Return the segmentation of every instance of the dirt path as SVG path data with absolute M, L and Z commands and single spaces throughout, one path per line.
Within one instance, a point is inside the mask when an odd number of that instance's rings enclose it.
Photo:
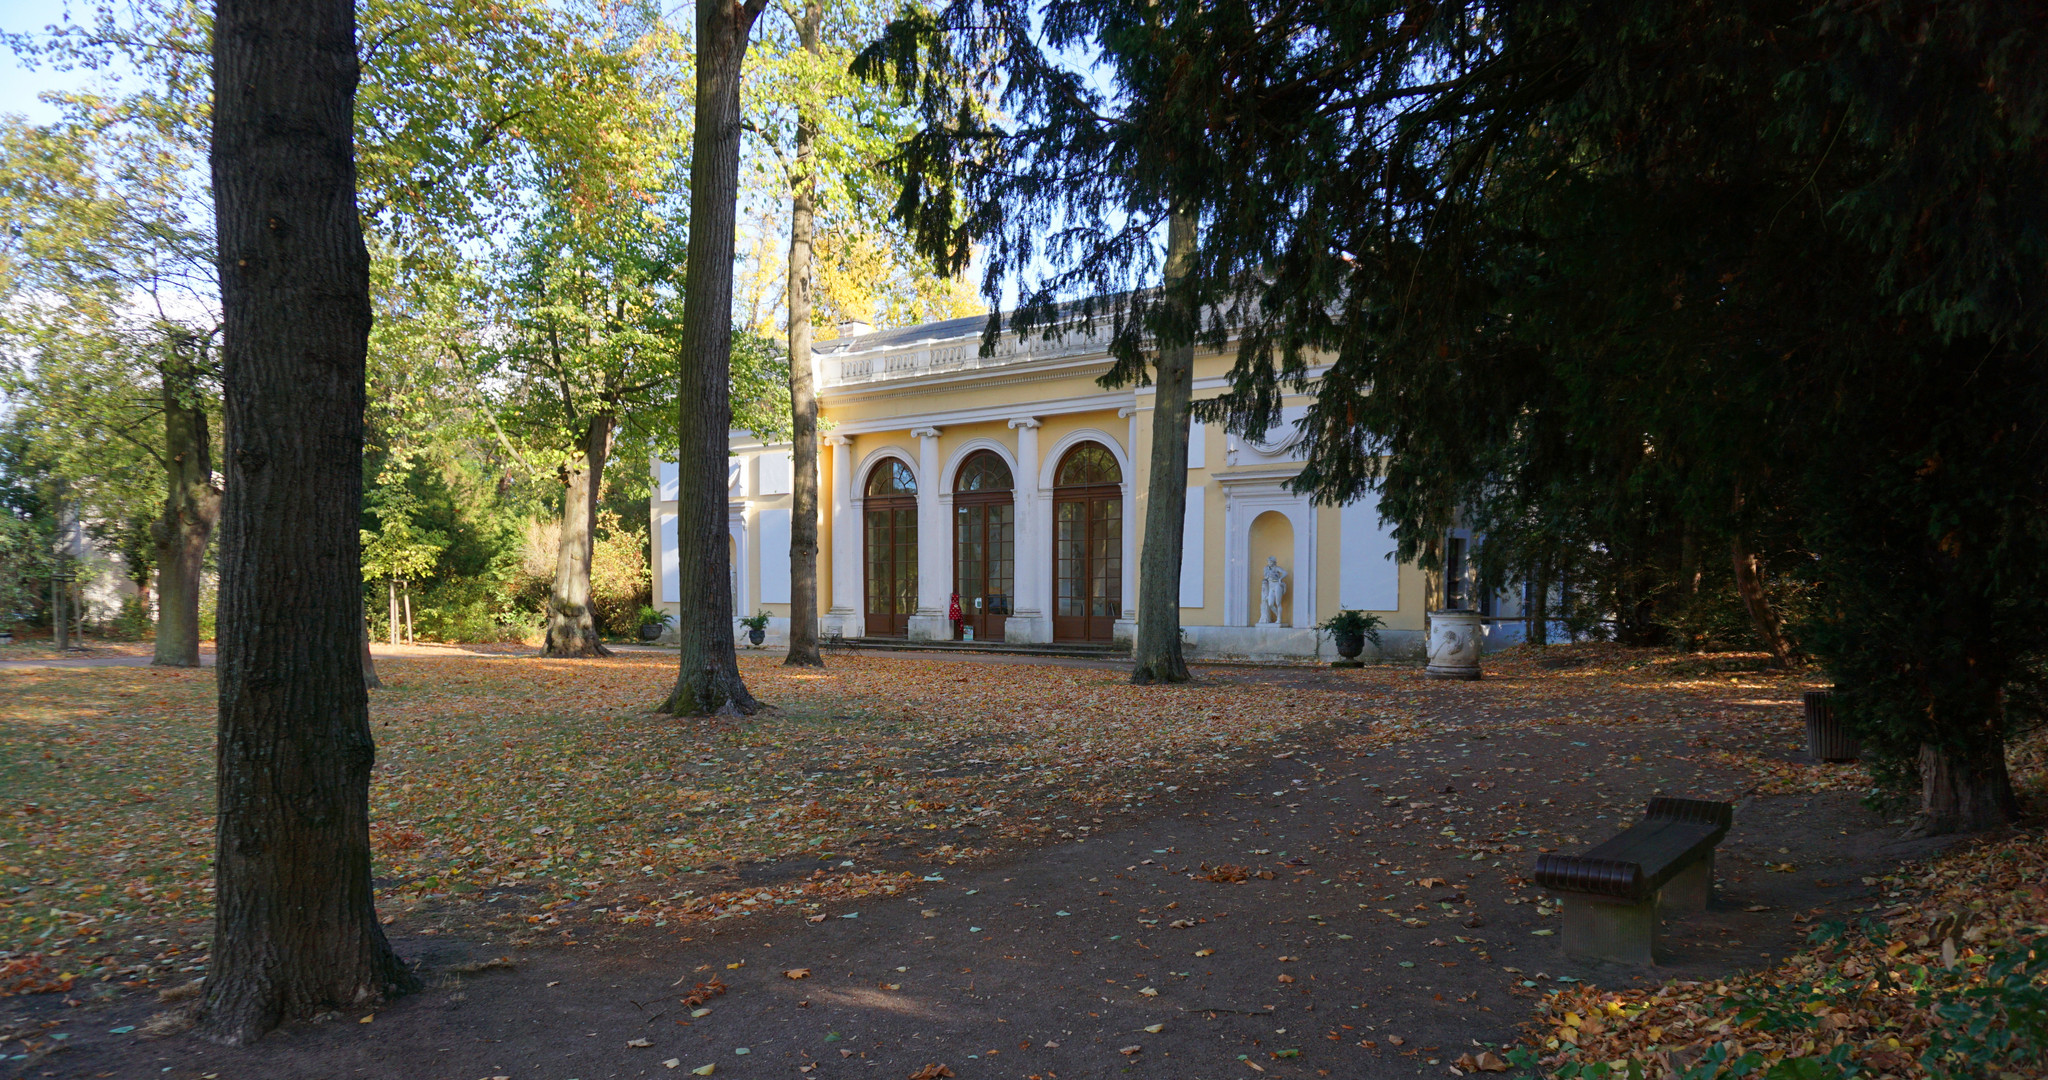
M 397 940 L 432 988 L 386 1009 L 285 1028 L 250 1050 L 224 1050 L 186 1038 L 144 1039 L 133 1029 L 165 1006 L 137 998 L 69 1008 L 49 994 L 0 1006 L 0 1027 L 61 1022 L 61 1053 L 4 1063 L 31 1077 L 585 1079 L 682 1075 L 711 1064 L 717 1076 L 903 1077 L 934 1063 L 967 1078 L 1438 1076 L 1457 1055 L 1510 1041 L 1528 1013 L 1524 998 L 1569 979 L 1610 982 L 1719 975 L 1797 949 L 1810 920 L 1848 915 L 1875 902 L 1860 878 L 1933 850 L 1863 810 L 1852 795 L 1744 797 L 1744 774 L 1714 763 L 1699 743 L 1726 738 L 1726 727 L 1676 716 L 1659 722 L 1531 728 L 1510 709 L 1494 709 L 1432 739 L 1371 748 L 1358 731 L 1270 761 L 1248 777 L 1183 801 L 1138 824 L 983 867 L 943 869 L 912 895 L 829 906 L 816 924 L 792 913 L 666 929 L 594 931 L 582 946 L 510 951 L 502 941 L 417 935 Z M 1709 913 L 1670 926 L 1671 965 L 1653 970 L 1593 969 L 1564 960 L 1550 931 L 1559 921 L 1524 880 L 1539 847 L 1572 850 L 1606 837 L 1657 792 L 1738 799 L 1737 825 L 1720 850 L 1721 901 Z M 678 998 L 714 975 L 731 988 L 697 1017 Z M 513 967 L 462 971 L 505 954 Z

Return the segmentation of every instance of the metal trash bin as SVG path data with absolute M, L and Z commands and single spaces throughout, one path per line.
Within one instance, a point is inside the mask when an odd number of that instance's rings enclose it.
M 1815 761 L 1830 762 L 1856 761 L 1860 756 L 1860 741 L 1848 732 L 1832 710 L 1831 691 L 1807 691 L 1803 696 L 1809 756 Z

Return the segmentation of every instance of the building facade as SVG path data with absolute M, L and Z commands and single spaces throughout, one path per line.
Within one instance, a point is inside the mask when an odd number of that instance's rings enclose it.
M 1102 336 L 1046 341 L 1006 334 L 993 356 L 977 355 L 984 318 L 978 316 L 826 341 L 814 353 L 821 421 L 819 582 L 824 637 L 1127 644 L 1134 632 L 1137 573 L 1148 496 L 1153 388 L 1105 390 L 1094 381 L 1110 366 Z M 1317 506 L 1286 488 L 1303 463 L 1290 444 L 1308 398 L 1289 398 L 1269 441 L 1249 440 L 1197 422 L 1191 431 L 1179 604 L 1193 656 L 1330 657 L 1331 644 L 1313 628 L 1341 608 L 1372 612 L 1384 619 L 1383 646 L 1389 654 L 1415 654 L 1425 629 L 1426 578 L 1416 566 L 1399 563 L 1372 496 L 1342 507 Z M 729 531 L 736 613 L 768 612 L 773 649 L 788 626 L 792 459 L 789 448 L 734 431 L 729 469 Z M 655 462 L 656 602 L 678 611 L 674 464 Z M 1228 354 L 1197 354 L 1194 386 L 1197 399 L 1222 392 L 1232 359 Z

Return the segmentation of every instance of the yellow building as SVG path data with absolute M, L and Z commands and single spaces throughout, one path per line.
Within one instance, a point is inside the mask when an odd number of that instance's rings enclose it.
M 1137 571 L 1148 491 L 1153 389 L 1105 390 L 1094 381 L 1111 366 L 1100 337 L 1045 341 L 1004 336 L 994 356 L 978 356 L 981 316 L 824 341 L 814 352 L 822 431 L 820 601 L 824 637 L 1127 644 L 1134 631 Z M 1394 545 L 1370 496 L 1345 507 L 1319 507 L 1285 488 L 1302 464 L 1289 445 L 1307 398 L 1291 398 L 1269 441 L 1250 441 L 1198 422 L 1191 431 L 1180 616 L 1195 656 L 1331 656 L 1331 646 L 1313 627 L 1343 607 L 1380 614 L 1387 652 L 1415 653 L 1424 627 L 1425 581 L 1417 567 L 1392 561 Z M 769 612 L 775 642 L 787 629 L 792 460 L 788 448 L 734 431 L 730 466 L 730 521 L 736 613 Z M 658 461 L 652 516 L 657 535 L 656 602 L 678 609 L 674 465 Z M 1194 387 L 1198 399 L 1223 390 L 1229 355 L 1197 355 Z M 1260 602 L 1268 564 L 1279 572 L 1277 612 Z M 964 619 L 947 618 L 956 594 Z

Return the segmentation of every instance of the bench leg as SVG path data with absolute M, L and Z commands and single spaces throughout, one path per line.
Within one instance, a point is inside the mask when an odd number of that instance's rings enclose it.
M 1576 958 L 1608 961 L 1636 965 L 1654 965 L 1660 957 L 1661 949 L 1657 900 L 1653 898 L 1635 904 L 1604 901 L 1591 896 L 1572 895 L 1564 897 L 1563 944 L 1566 954 Z
M 1680 914 L 1694 914 L 1704 911 L 1712 900 L 1713 891 L 1714 859 L 1711 851 L 1706 857 L 1692 864 L 1664 885 L 1660 892 L 1660 903 L 1667 909 Z

